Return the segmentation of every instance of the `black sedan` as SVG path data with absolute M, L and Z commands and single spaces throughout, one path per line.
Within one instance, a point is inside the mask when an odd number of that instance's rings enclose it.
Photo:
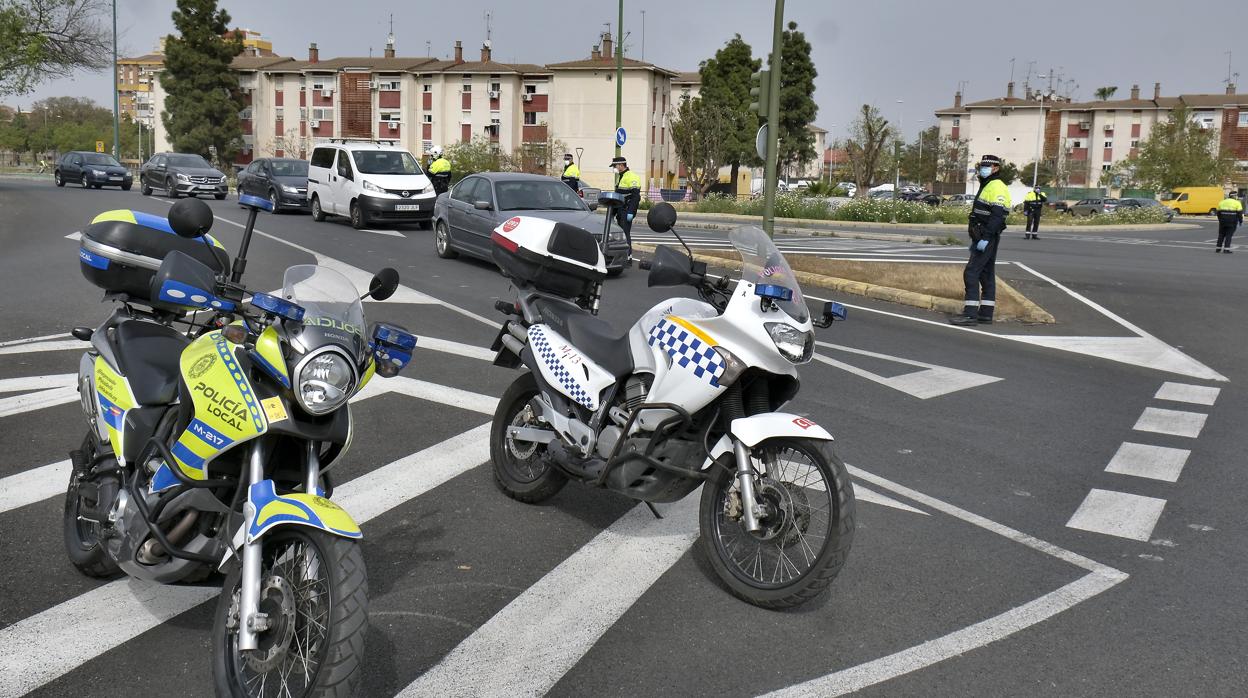
M 444 259 L 454 258 L 460 253 L 487 260 L 492 260 L 490 235 L 493 229 L 515 215 L 533 216 L 575 225 L 592 233 L 600 240 L 603 233 L 604 218 L 592 212 L 597 208 L 596 202 L 585 203 L 575 191 L 558 179 L 540 175 L 517 173 L 480 173 L 466 177 L 435 201 L 433 218 L 437 254 Z M 606 258 L 608 273 L 613 276 L 621 273 L 627 264 L 628 247 L 624 233 L 613 225 L 608 235 Z
M 238 176 L 237 190 L 240 196 L 246 194 L 268 199 L 273 205 L 273 213 L 283 210 L 311 211 L 307 197 L 308 179 L 308 163 L 302 160 L 286 158 L 261 158 L 250 163 Z
M 124 190 L 129 190 L 133 182 L 132 174 L 109 154 L 86 151 L 70 151 L 59 157 L 54 169 L 54 179 L 56 186 L 61 187 L 68 183 L 78 183 L 84 188 L 92 187 L 97 189 L 107 186 L 117 186 Z

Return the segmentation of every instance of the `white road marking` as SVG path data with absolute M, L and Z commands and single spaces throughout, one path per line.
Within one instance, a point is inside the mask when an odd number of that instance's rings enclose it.
M 1148 542 L 1167 500 L 1120 492 L 1093 488 L 1065 526 L 1072 528 Z
M 398 694 L 404 697 L 462 695 L 487 696 L 538 696 L 547 693 L 601 637 L 692 545 L 698 534 L 698 498 L 692 495 L 661 510 L 664 519 L 657 519 L 644 507 L 635 507 L 524 592 L 474 632 L 432 668 Z
M 1170 382 L 1166 382 L 1159 389 L 1154 397 L 1156 399 L 1211 406 L 1215 403 L 1221 388 Z
M 68 333 L 60 333 L 58 334 L 48 335 L 0 342 L 0 347 L 6 347 L 50 340 L 66 338 L 72 336 Z
M 405 238 L 407 236 L 396 230 L 367 229 L 361 229 L 361 232 L 365 232 L 401 238 Z
M 70 240 L 77 241 L 81 241 L 81 232 L 75 232 L 65 236 L 65 238 Z
M 0 479 L 0 513 L 40 501 L 64 493 L 69 481 L 69 475 L 72 466 L 68 459 L 60 462 L 39 467 Z
M 1132 429 L 1136 430 L 1192 438 L 1198 437 L 1207 419 L 1207 414 L 1147 407 Z
M 1191 452 L 1191 450 L 1125 442 L 1119 448 L 1105 469 L 1106 472 L 1129 475 L 1170 482 L 1177 482 Z
M 152 584 L 126 579 L 106 584 L 0 630 L 0 696 L 20 695 L 33 690 L 145 632 L 218 595 L 219 588 Z M 488 423 L 380 468 L 340 486 L 334 499 L 362 524 L 398 505 L 416 497 L 489 459 Z
M 424 349 L 441 352 L 464 357 L 488 361 L 494 361 L 496 353 L 487 348 L 437 338 L 418 335 L 417 349 Z
M 0 393 L 39 390 L 46 390 L 55 388 L 76 387 L 78 375 L 71 373 L 66 374 L 56 374 L 0 379 Z
M 858 483 L 854 483 L 854 489 L 855 499 L 859 502 L 867 502 L 911 512 L 930 517 L 929 513 L 872 490 Z
M 6 417 L 78 401 L 79 397 L 76 386 L 71 386 L 38 391 L 0 399 L 0 418 Z
M 1115 586 L 1128 578 L 1127 574 L 1077 554 L 852 466 L 847 466 L 853 476 L 1030 548 L 1054 557 L 1088 571 L 1087 575 L 1032 601 L 970 626 L 884 657 L 767 694 L 768 697 L 803 697 L 820 698 L 850 693 L 935 664 L 997 641 L 1044 621 Z
M 921 399 L 927 399 L 1000 381 L 1001 378 L 941 366 L 825 342 L 817 341 L 817 345 L 827 348 L 921 368 L 925 370 L 894 376 L 882 376 L 819 354 L 813 355 L 816 360 Z
M 73 338 L 12 345 L 8 346 L 0 346 L 0 355 L 31 353 L 38 353 L 56 351 L 75 350 L 84 351 L 90 344 Z

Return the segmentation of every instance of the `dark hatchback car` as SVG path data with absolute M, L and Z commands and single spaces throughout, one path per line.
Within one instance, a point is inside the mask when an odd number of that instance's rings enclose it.
M 268 199 L 273 205 L 273 213 L 283 210 L 311 211 L 307 197 L 308 181 L 308 163 L 302 160 L 287 158 L 261 158 L 250 163 L 238 176 L 237 188 L 239 196 L 246 194 Z
M 124 190 L 129 190 L 133 182 L 133 175 L 110 154 L 85 151 L 70 151 L 61 156 L 54 167 L 54 179 L 56 186 L 60 187 L 68 183 L 77 183 L 84 187 L 101 188 L 105 186 L 117 186 Z
M 515 215 L 533 216 L 574 225 L 591 232 L 600 242 L 604 223 L 602 216 L 593 213 L 598 204 L 583 202 L 577 193 L 560 180 L 540 175 L 517 173 L 482 173 L 465 177 L 448 192 L 439 195 L 435 203 L 433 216 L 436 248 L 439 257 L 452 258 L 461 253 L 492 261 L 491 232 L 499 225 Z M 624 233 L 613 225 L 609 233 L 606 255 L 607 272 L 613 276 L 622 273 L 629 253 Z
M 216 169 L 201 156 L 193 154 L 156 153 L 140 169 L 139 185 L 143 195 L 150 195 L 156 189 L 164 190 L 170 197 L 212 195 L 219 200 L 224 200 L 228 190 L 225 174 Z
M 1171 222 L 1174 216 L 1174 211 L 1164 206 L 1157 200 L 1145 198 L 1123 198 L 1118 200 L 1118 205 L 1117 210 L 1121 211 L 1133 209 L 1154 209 L 1161 213 L 1165 216 L 1167 222 Z

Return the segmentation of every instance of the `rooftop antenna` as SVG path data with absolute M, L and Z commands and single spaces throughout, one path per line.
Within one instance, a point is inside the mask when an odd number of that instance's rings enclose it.
M 389 47 L 393 48 L 395 42 L 395 38 L 393 28 L 393 16 L 392 12 L 389 16 L 389 31 L 387 41 Z
M 1024 81 L 1024 92 L 1029 95 L 1030 94 L 1029 81 L 1033 71 L 1036 61 L 1028 61 L 1026 75 Z
M 1232 62 L 1232 52 L 1228 50 L 1225 52 L 1228 58 L 1227 69 L 1227 77 L 1223 81 L 1228 87 L 1234 85 L 1239 74 L 1233 71 Z
M 486 28 L 486 38 L 485 45 L 488 47 L 492 46 L 491 40 L 492 34 L 492 13 L 488 10 L 484 12 L 484 17 Z
M 427 40 L 426 39 L 425 45 L 426 43 L 426 50 L 425 55 L 427 56 L 431 56 L 431 41 Z
M 1015 62 L 1016 59 L 1012 57 L 1010 60 L 1011 69 L 1010 72 L 1010 82 L 1014 82 Z
M 641 11 L 641 23 L 642 27 L 641 38 L 641 60 L 645 61 L 644 60 L 645 40 L 645 18 L 646 12 L 643 8 Z

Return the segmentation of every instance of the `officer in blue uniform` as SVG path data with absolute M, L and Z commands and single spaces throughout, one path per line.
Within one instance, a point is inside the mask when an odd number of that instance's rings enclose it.
M 1006 226 L 1006 218 L 1011 206 L 1011 197 L 1007 187 L 1000 177 L 1001 159 L 994 155 L 986 155 L 981 158 L 978 168 L 980 186 L 969 216 L 968 232 L 971 238 L 970 257 L 964 269 L 965 299 L 962 314 L 949 319 L 952 324 L 964 326 L 992 323 L 995 306 L 995 264 L 1000 238 Z

